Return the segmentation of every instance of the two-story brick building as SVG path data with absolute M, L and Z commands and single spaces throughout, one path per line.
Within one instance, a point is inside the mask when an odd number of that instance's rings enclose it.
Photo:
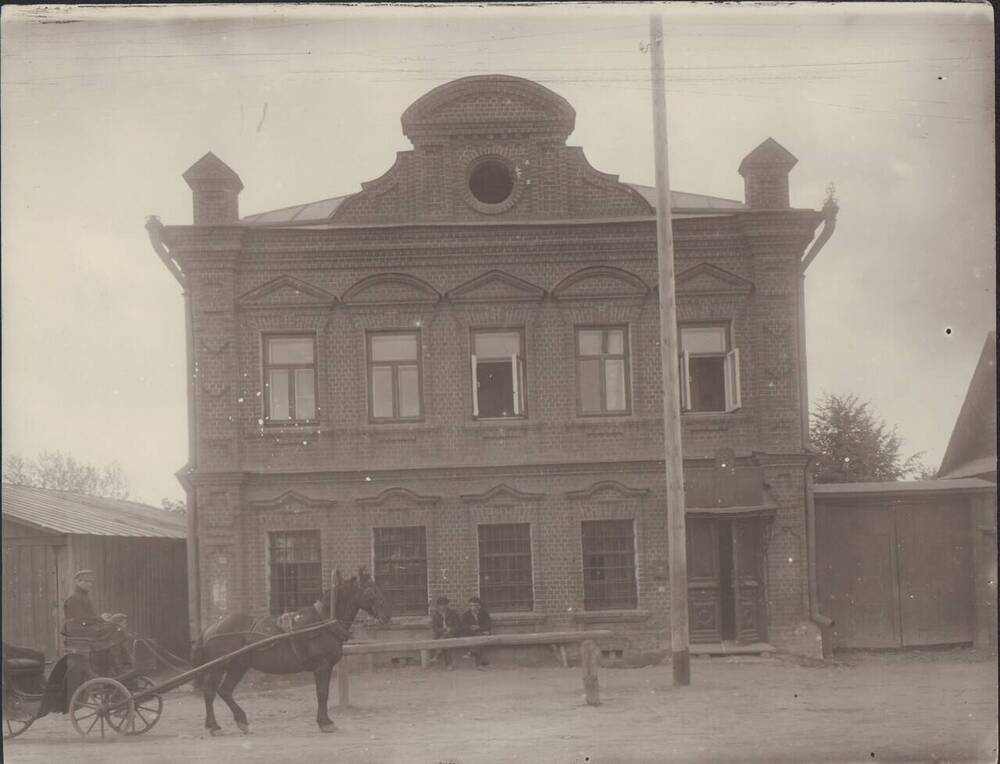
M 211 153 L 184 173 L 194 197 L 194 225 L 150 227 L 156 247 L 186 287 L 193 369 L 191 462 L 184 473 L 196 541 L 197 615 L 206 623 L 227 610 L 279 611 L 313 601 L 332 567 L 369 566 L 392 600 L 398 626 L 426 623 L 428 601 L 443 593 L 456 602 L 480 594 L 502 629 L 612 628 L 622 636 L 611 649 L 645 648 L 669 643 L 669 603 L 658 316 L 655 192 L 591 168 L 580 148 L 566 145 L 576 117 L 571 105 L 552 91 L 522 78 L 491 76 L 460 79 L 427 92 L 402 114 L 402 129 L 412 143 L 387 172 L 352 194 L 242 218 L 238 214 L 239 176 Z M 674 222 L 684 410 L 683 416 L 693 642 L 749 641 L 785 644 L 809 617 L 805 470 L 799 363 L 800 262 L 822 219 L 820 212 L 789 207 L 788 174 L 796 158 L 769 138 L 742 160 L 746 202 L 675 192 Z

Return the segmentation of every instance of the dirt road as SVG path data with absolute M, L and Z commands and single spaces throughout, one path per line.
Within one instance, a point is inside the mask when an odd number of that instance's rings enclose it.
M 856 656 L 823 667 L 804 667 L 779 658 L 694 660 L 690 688 L 673 689 L 669 665 L 640 669 L 601 670 L 602 706 L 585 706 L 579 670 L 554 668 L 475 671 L 463 664 L 454 672 L 393 669 L 352 677 L 352 709 L 331 708 L 340 731 L 329 736 L 317 732 L 312 684 L 287 683 L 269 688 L 242 688 L 236 695 L 250 717 L 252 735 L 239 736 L 223 703 L 217 701 L 217 717 L 230 734 L 220 738 L 203 736 L 203 702 L 186 687 L 167 696 L 161 723 L 147 735 L 105 743 L 79 739 L 66 718 L 47 717 L 4 747 L 4 760 L 13 764 L 128 762 L 134 764 L 185 762 L 304 764 L 315 762 L 413 762 L 471 764 L 508 761 L 595 764 L 627 762 L 767 762 L 996 761 L 997 663 L 972 651 Z

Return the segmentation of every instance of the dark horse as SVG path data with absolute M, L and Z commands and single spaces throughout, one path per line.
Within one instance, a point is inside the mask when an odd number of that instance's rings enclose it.
M 362 566 L 355 578 L 343 579 L 338 570 L 334 574 L 334 619 L 327 627 L 276 642 L 223 663 L 206 673 L 202 686 L 206 709 L 205 727 L 215 736 L 221 729 L 213 713 L 216 692 L 232 711 L 235 722 L 243 733 L 249 733 L 248 717 L 233 697 L 233 691 L 250 668 L 269 674 L 288 674 L 310 671 L 314 673 L 317 699 L 317 723 L 323 732 L 335 732 L 335 725 L 329 717 L 327 707 L 332 669 L 342 657 L 342 645 L 350 637 L 349 630 L 359 610 L 363 610 L 383 623 L 389 623 L 390 612 L 381 591 Z M 204 631 L 192 650 L 192 663 L 199 665 L 233 652 L 260 639 L 283 631 L 274 617 L 257 617 L 245 614 L 235 614 L 226 617 Z M 331 594 L 328 590 L 319 602 L 294 612 L 291 627 L 293 632 L 330 620 Z

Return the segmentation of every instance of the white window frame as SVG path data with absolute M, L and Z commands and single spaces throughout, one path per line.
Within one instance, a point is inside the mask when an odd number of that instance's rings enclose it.
M 682 411 L 696 413 L 732 413 L 742 408 L 740 352 L 738 348 L 732 346 L 732 327 L 727 324 L 700 324 L 686 326 L 682 325 L 678 327 L 680 352 L 679 357 L 681 407 Z M 728 349 L 723 356 L 723 378 L 725 394 L 725 411 L 707 412 L 696 412 L 691 409 L 690 353 L 683 349 L 683 333 L 686 328 L 706 328 L 716 327 L 725 329 L 726 345 Z
M 526 416 L 523 394 L 525 388 L 524 369 L 524 360 L 521 354 L 511 354 L 510 360 L 512 377 L 512 398 L 513 416 L 522 417 Z M 471 361 L 471 379 L 473 418 L 479 418 L 478 379 L 478 357 L 473 351 L 470 355 Z M 523 347 L 525 340 L 523 329 L 475 329 L 471 331 L 472 348 L 475 349 L 475 338 L 477 334 L 500 333 L 517 333 L 520 338 L 519 343 L 523 351 Z M 495 361 L 501 359 L 489 359 Z

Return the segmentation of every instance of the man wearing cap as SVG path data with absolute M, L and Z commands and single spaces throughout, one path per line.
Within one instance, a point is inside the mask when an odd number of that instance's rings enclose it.
M 490 615 L 483 605 L 479 597 L 474 596 L 469 598 L 469 607 L 461 616 L 463 636 L 484 636 L 492 634 L 492 627 Z M 489 665 L 484 655 L 484 648 L 471 648 L 470 652 L 474 658 L 477 669 L 484 669 Z
M 95 575 L 93 570 L 79 570 L 74 577 L 74 591 L 64 603 L 64 626 L 63 633 L 66 638 L 67 664 L 67 697 L 71 697 L 73 691 L 91 675 L 90 652 L 110 651 L 112 662 L 119 665 L 112 668 L 113 673 L 126 670 L 130 662 L 121 640 L 122 633 L 118 625 L 104 620 L 98 613 L 90 597 L 90 592 L 94 585 Z
M 442 596 L 437 598 L 431 622 L 434 639 L 444 639 L 461 636 L 461 621 L 459 615 L 449 607 L 449 601 L 447 597 Z M 442 661 L 448 670 L 453 670 L 451 652 L 446 649 L 435 650 L 431 657 L 432 662 Z
M 93 587 L 95 579 L 94 570 L 79 570 L 74 577 L 74 591 L 67 599 L 64 604 L 64 614 L 65 618 L 64 631 L 65 636 L 91 636 L 93 632 L 93 627 L 103 625 L 104 621 L 98 614 L 90 597 L 90 592 Z

